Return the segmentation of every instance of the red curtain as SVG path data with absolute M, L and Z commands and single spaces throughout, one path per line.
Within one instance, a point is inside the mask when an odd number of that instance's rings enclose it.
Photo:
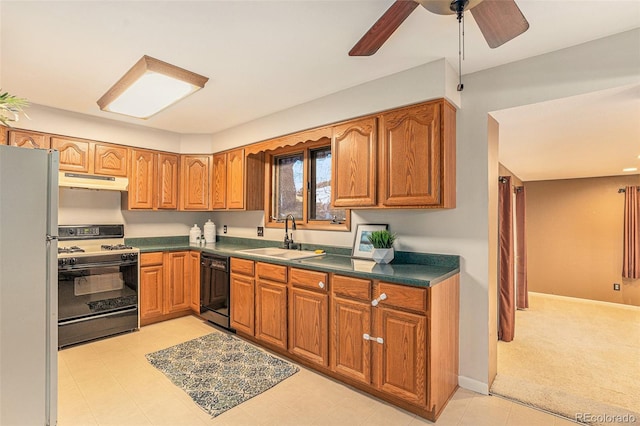
M 625 189 L 624 229 L 623 264 L 622 277 L 627 278 L 636 279 L 640 278 L 640 206 L 639 187 L 633 186 L 627 186 Z
M 515 324 L 514 264 L 512 191 L 511 177 L 500 177 L 499 192 L 499 302 L 498 338 L 506 342 L 512 341 L 514 336 Z
M 525 234 L 525 210 L 526 206 L 525 187 L 517 187 L 516 196 L 516 270 L 517 309 L 525 309 L 529 307 L 528 298 L 527 271 L 526 245 Z

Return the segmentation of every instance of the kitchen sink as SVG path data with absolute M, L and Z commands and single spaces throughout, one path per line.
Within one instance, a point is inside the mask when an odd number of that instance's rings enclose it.
M 240 250 L 238 251 L 240 252 L 263 257 L 275 259 L 290 260 L 294 260 L 320 256 L 324 253 L 316 253 L 315 251 L 305 250 L 293 250 L 274 247 L 266 247 L 264 248 L 259 248 Z

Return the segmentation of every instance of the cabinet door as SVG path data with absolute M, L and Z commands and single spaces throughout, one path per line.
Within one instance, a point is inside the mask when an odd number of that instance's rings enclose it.
M 441 200 L 441 169 L 440 103 L 429 103 L 382 114 L 380 119 L 381 147 L 381 156 L 380 169 L 383 174 L 381 181 L 381 201 L 383 205 L 392 206 L 401 206 L 438 205 Z
M 83 173 L 89 173 L 89 142 L 85 141 L 59 137 L 51 137 L 51 148 L 59 151 L 59 169 L 62 171 L 69 171 Z
M 286 285 L 262 280 L 256 280 L 256 301 L 255 336 L 260 340 L 282 348 L 282 349 L 287 350 L 287 289 Z
M 46 149 L 50 148 L 50 141 L 47 135 L 38 133 L 22 131 L 9 130 L 9 139 L 8 143 L 9 145 L 27 148 L 37 148 Z
M 123 177 L 127 177 L 128 153 L 128 148 L 124 146 L 120 146 L 108 144 L 95 143 L 93 148 L 94 150 L 94 173 L 100 175 L 114 176 Z
M 190 304 L 191 310 L 197 314 L 201 313 L 200 312 L 200 252 L 195 251 L 191 251 L 189 254 L 189 260 L 190 282 L 189 284 L 191 288 L 190 295 Z
M 180 186 L 181 200 L 181 210 L 208 210 L 210 202 L 210 164 L 213 157 L 209 155 L 183 155 L 181 163 L 181 182 Z
M 217 154 L 213 156 L 212 190 L 212 209 L 225 209 L 227 205 L 227 200 L 226 196 L 227 192 L 227 156 L 226 152 L 221 154 Z
M 244 149 L 240 149 L 229 152 L 227 155 L 227 207 L 230 209 L 244 209 L 245 205 L 244 201 L 245 197 L 245 189 L 244 185 L 245 169 Z
M 422 405 L 426 404 L 426 381 L 427 377 L 426 364 L 426 316 L 385 308 L 379 306 L 374 309 L 376 324 L 375 337 L 383 337 L 383 343 L 371 342 L 374 346 L 375 384 L 378 389 L 401 398 L 411 403 Z
M 371 302 L 354 301 L 335 297 L 332 300 L 332 315 L 331 338 L 332 345 L 331 370 L 342 375 L 366 384 L 371 384 L 371 342 L 362 338 L 365 333 L 371 335 Z
M 167 254 L 165 261 L 166 276 L 165 312 L 168 314 L 186 310 L 190 310 L 190 275 L 188 258 L 190 252 L 172 252 Z
M 231 312 L 230 310 L 231 327 L 237 330 L 253 336 L 255 331 L 254 316 L 255 309 L 254 300 L 254 278 L 240 275 L 232 274 L 230 281 L 230 298 Z
M 164 296 L 163 292 L 164 284 L 163 265 L 155 265 L 153 266 L 140 267 L 140 317 L 141 325 L 145 325 L 146 320 L 152 319 L 163 315 L 163 304 Z
M 178 170 L 179 156 L 175 154 L 159 153 L 157 157 L 157 181 L 158 185 L 157 200 L 157 207 L 160 209 L 177 209 L 178 205 Z
M 361 120 L 347 123 L 333 128 L 332 147 L 332 206 L 337 207 L 352 207 L 373 206 L 376 202 L 376 138 L 376 118 L 368 118 Z
M 328 294 L 292 287 L 289 308 L 289 352 L 322 366 L 328 366 Z
M 152 151 L 132 149 L 131 154 L 131 169 L 128 193 L 128 204 L 130 209 L 152 209 L 154 206 L 154 186 L 156 154 Z

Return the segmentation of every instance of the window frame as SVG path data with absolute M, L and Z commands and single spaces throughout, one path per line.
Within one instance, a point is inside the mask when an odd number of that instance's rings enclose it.
M 337 224 L 334 223 L 330 220 L 310 220 L 310 196 L 311 190 L 309 186 L 311 175 L 311 151 L 318 150 L 324 148 L 331 148 L 331 141 L 327 136 L 317 141 L 309 142 L 302 142 L 293 146 L 284 147 L 273 150 L 266 153 L 265 161 L 268 166 L 267 175 L 265 181 L 265 226 L 269 228 L 284 228 L 284 223 L 274 217 L 275 211 L 275 179 L 277 174 L 275 168 L 275 160 L 279 157 L 292 156 L 298 154 L 302 154 L 303 160 L 303 220 L 296 219 L 296 224 L 298 229 L 320 230 L 343 231 L 350 231 L 351 219 L 351 209 L 345 209 L 345 220 Z M 332 168 L 333 166 L 333 155 L 332 157 Z

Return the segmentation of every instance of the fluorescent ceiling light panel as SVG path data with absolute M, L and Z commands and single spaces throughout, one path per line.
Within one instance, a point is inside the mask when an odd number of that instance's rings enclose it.
M 634 172 L 638 170 L 638 169 L 634 167 L 632 168 L 625 168 L 624 167 L 623 172 Z
M 181 99 L 204 87 L 208 78 L 145 55 L 117 82 L 97 102 L 101 110 L 118 113 L 139 118 L 145 119 L 150 117 Z

